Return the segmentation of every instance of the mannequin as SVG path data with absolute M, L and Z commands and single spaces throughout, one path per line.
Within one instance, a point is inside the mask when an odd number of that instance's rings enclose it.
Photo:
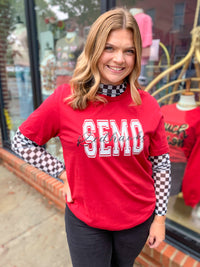
M 77 33 L 76 28 L 74 24 L 68 22 L 66 26 L 67 31 L 65 36 L 57 41 L 56 46 L 56 86 L 58 86 L 64 83 L 68 83 L 71 78 L 72 75 L 74 70 L 77 58 L 79 55 L 83 47 L 84 43 L 83 38 L 79 37 Z
M 40 65 L 41 76 L 42 92 L 43 100 L 44 100 L 51 94 L 52 94 L 56 87 L 56 80 L 55 73 L 56 61 L 55 56 L 52 49 L 50 48 L 48 43 L 47 42 L 44 54 L 44 56 Z
M 27 32 L 26 28 L 24 24 L 20 19 L 18 16 L 17 22 L 14 27 L 14 31 L 11 34 L 10 39 L 10 43 L 12 48 L 14 64 L 17 65 L 25 66 L 29 66 L 30 65 L 29 60 L 28 50 L 27 37 Z
M 10 45 L 12 50 L 12 54 L 15 67 L 16 78 L 18 90 L 19 97 L 20 115 L 21 119 L 26 119 L 30 114 L 33 110 L 32 93 L 32 89 L 30 75 L 30 66 L 28 49 L 27 36 L 27 31 L 25 26 L 21 20 L 20 21 L 20 17 L 17 17 L 17 22 L 15 25 L 14 31 L 11 34 L 9 39 L 10 41 Z
M 143 86 L 147 85 L 148 82 L 146 76 L 146 66 L 148 62 L 150 55 L 150 48 L 152 44 L 152 20 L 150 16 L 144 13 L 144 10 L 141 8 L 132 8 L 131 10 L 130 8 L 130 13 L 133 15 L 137 22 L 140 30 L 142 41 L 142 54 L 141 67 L 141 71 L 139 79 L 140 84 Z
M 71 31 L 73 32 L 67 32 L 66 34 L 66 38 L 69 43 L 72 39 L 73 41 L 73 38 L 75 38 L 77 34 L 76 31 Z
M 180 98 L 176 106 L 179 110 L 191 110 L 197 107 L 197 104 L 195 100 L 195 95 L 191 92 L 187 92 L 182 94 L 181 93 Z
M 135 18 L 135 15 L 139 14 L 144 13 L 144 10 L 141 8 L 132 8 L 131 10 L 130 8 L 130 12 Z
M 23 22 L 17 22 L 19 23 L 15 24 L 15 31 L 14 31 L 17 35 L 21 33 L 26 30 L 25 26 L 24 26 Z
M 185 93 L 181 95 L 179 101 L 176 103 L 162 106 L 161 110 L 164 116 L 165 122 L 165 127 L 170 150 L 170 155 L 172 166 L 172 175 L 171 196 L 178 195 L 182 190 L 184 200 L 186 205 L 193 207 L 200 201 L 200 173 L 199 169 L 200 153 L 200 109 L 195 101 L 195 95 L 187 89 Z

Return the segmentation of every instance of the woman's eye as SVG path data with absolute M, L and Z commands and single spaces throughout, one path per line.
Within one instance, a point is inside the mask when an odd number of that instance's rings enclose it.
M 128 54 L 135 54 L 135 50 L 134 49 L 130 49 L 126 51 Z
M 106 46 L 105 49 L 107 51 L 112 51 L 114 49 L 110 46 Z

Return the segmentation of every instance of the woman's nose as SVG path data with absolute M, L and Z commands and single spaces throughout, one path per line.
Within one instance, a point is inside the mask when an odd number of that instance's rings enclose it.
M 122 51 L 119 51 L 115 53 L 114 57 L 114 61 L 118 63 L 123 63 L 124 61 L 124 55 Z

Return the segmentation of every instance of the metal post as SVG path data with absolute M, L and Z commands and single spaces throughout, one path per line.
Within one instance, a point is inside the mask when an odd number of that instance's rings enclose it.
M 116 5 L 116 0 L 109 0 L 108 3 L 108 10 L 114 8 Z
M 0 123 L 1 129 L 2 141 L 5 146 L 5 141 L 8 141 L 9 137 L 8 136 L 7 127 L 6 120 L 4 114 L 4 102 L 2 89 L 1 80 L 1 75 L 0 78 Z
M 32 83 L 33 97 L 34 106 L 35 110 L 42 102 L 41 85 L 40 79 L 39 62 L 39 46 L 37 36 L 37 27 L 35 9 L 35 5 L 34 0 L 24 0 L 25 10 L 26 19 L 27 31 L 29 50 L 30 64 L 31 70 L 30 68 L 31 74 Z
M 116 0 L 101 0 L 101 13 L 103 13 L 115 7 L 116 5 Z

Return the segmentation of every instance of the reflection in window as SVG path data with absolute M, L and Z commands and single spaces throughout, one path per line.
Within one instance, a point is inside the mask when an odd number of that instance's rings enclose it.
M 91 25 L 96 18 L 100 15 L 100 1 L 75 1 L 63 1 L 59 0 L 45 1 L 36 0 L 36 7 L 35 7 L 37 18 L 37 30 L 39 38 L 40 55 L 40 70 L 42 94 L 43 100 L 53 93 L 56 87 L 69 82 L 73 74 L 77 59 L 83 49 L 86 38 Z M 62 160 L 62 149 L 58 138 L 54 138 L 47 143 L 47 150 L 57 157 Z
M 0 9 L 1 11 L 1 21 L 3 24 L 1 34 L 2 34 L 1 39 L 6 42 L 1 49 L 3 49 L 4 59 L 2 63 L 3 69 L 7 71 L 0 74 L 5 73 L 5 77 L 3 77 L 3 81 L 2 86 L 4 94 L 4 106 L 5 104 L 4 114 L 6 119 L 7 127 L 9 131 L 8 135 L 11 140 L 13 135 L 21 123 L 30 115 L 33 110 L 33 99 L 31 78 L 30 71 L 29 50 L 27 37 L 27 33 L 24 9 L 24 0 L 14 1 L 9 0 L 8 5 L 2 5 Z
M 27 31 L 26 27 L 24 23 L 18 15 L 16 22 L 13 26 L 13 31 L 12 29 L 8 38 L 8 43 L 10 47 L 12 56 L 14 69 L 15 73 L 17 89 L 18 89 L 19 105 L 19 114 L 21 119 L 26 119 L 30 115 L 33 110 L 32 99 L 32 89 L 30 77 L 30 65 L 28 47 L 27 35 Z
M 78 57 L 82 51 L 89 28 L 92 23 L 100 14 L 100 3 L 97 1 L 86 1 L 80 4 L 79 1 L 65 1 L 55 0 L 53 1 L 45 1 L 47 2 L 36 1 L 37 6 L 35 8 L 37 16 L 37 23 L 40 47 L 40 63 L 42 95 L 44 101 L 55 89 L 55 88 L 64 83 L 69 83 L 73 73 L 76 63 Z
M 150 9 L 145 12 L 152 18 L 153 24 L 155 21 L 155 9 L 153 8 L 154 9 Z
M 188 96 L 183 102 L 184 96 L 179 93 L 172 98 L 166 98 L 160 102 L 164 116 L 166 133 L 170 148 L 170 155 L 172 163 L 172 184 L 171 195 L 169 201 L 167 216 L 170 227 L 175 222 L 178 226 L 177 231 L 179 236 L 185 235 L 188 240 L 195 240 L 200 233 L 200 204 L 199 200 L 200 172 L 199 168 L 200 134 L 200 103 L 199 92 Z M 191 32 L 193 28 L 197 1 L 193 0 L 185 1 L 176 4 L 174 0 L 163 1 L 161 6 L 159 2 L 145 0 L 131 1 L 126 0 L 126 5 L 123 1 L 117 0 L 117 6 L 123 6 L 134 11 L 142 10 L 152 18 L 153 23 L 152 34 L 153 38 L 150 50 L 150 56 L 147 61 L 145 75 L 147 82 L 143 87 L 144 88 L 161 73 L 182 59 L 188 54 L 191 44 Z M 182 70 L 181 66 L 164 77 L 155 84 L 149 92 L 158 100 L 174 90 L 175 92 L 186 88 L 186 83 L 182 82 L 177 86 L 171 84 L 168 88 L 166 84 L 177 81 Z M 182 78 L 199 77 L 199 64 L 193 56 L 189 62 Z M 189 106 L 189 110 L 182 110 L 177 103 Z M 195 84 L 191 84 L 192 88 L 199 88 L 199 82 L 195 82 Z M 150 33 L 146 30 L 143 34 L 147 36 Z M 197 22 L 200 27 L 200 14 Z M 157 91 L 166 85 L 165 90 Z M 181 226 L 185 227 L 188 231 L 183 230 Z
M 182 28 L 184 24 L 184 3 L 176 3 L 174 7 L 174 11 L 173 26 L 173 30 L 181 30 L 181 26 Z

